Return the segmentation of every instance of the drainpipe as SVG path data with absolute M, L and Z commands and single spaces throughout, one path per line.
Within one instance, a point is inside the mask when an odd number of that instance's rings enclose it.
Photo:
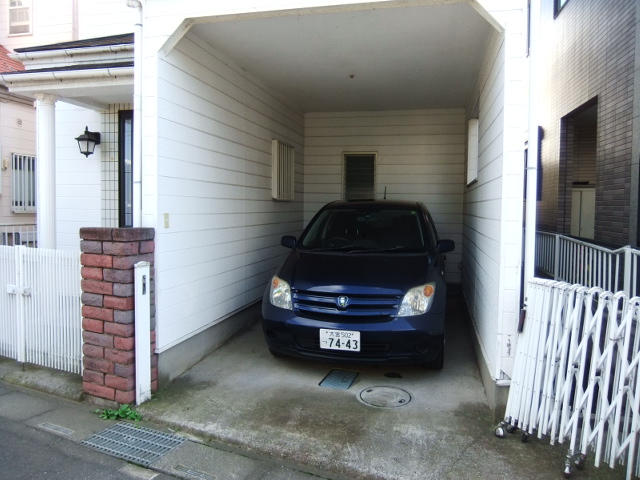
M 540 139 L 540 133 L 538 117 L 538 103 L 539 95 L 538 84 L 540 80 L 538 76 L 538 61 L 542 38 L 539 34 L 540 24 L 540 2 L 536 0 L 531 0 L 530 15 L 529 83 L 529 109 L 528 132 L 528 149 L 526 170 L 527 174 L 527 183 L 526 188 L 527 196 L 525 216 L 525 227 L 524 289 L 525 307 L 527 303 L 527 295 L 528 283 L 535 275 L 535 250 L 537 195 L 537 182 Z
M 133 149 L 133 208 L 132 212 L 133 216 L 133 227 L 142 227 L 142 104 L 142 83 L 143 33 L 143 12 L 141 0 L 126 0 L 127 6 L 136 9 L 138 13 L 138 19 L 134 28 L 134 92 Z

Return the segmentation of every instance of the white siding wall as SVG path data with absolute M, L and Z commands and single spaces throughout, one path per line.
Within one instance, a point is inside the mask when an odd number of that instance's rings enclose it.
M 56 105 L 56 186 L 57 248 L 67 250 L 80 250 L 79 230 L 83 227 L 101 227 L 101 146 L 97 146 L 94 154 L 88 157 L 80 154 L 76 137 L 83 133 L 86 125 L 92 131 L 102 131 L 101 113 L 85 109 L 59 101 Z
M 303 116 L 287 107 L 227 59 L 219 58 L 213 48 L 192 36 L 187 36 L 168 57 L 161 57 L 159 63 L 158 135 L 157 170 L 158 212 L 156 238 L 157 345 L 160 352 L 221 320 L 261 298 L 264 289 L 286 250 L 278 244 L 282 234 L 297 232 L 302 225 Z M 271 200 L 271 141 L 273 137 L 294 146 L 296 153 L 296 202 L 275 202 Z
M 313 215 L 321 206 L 330 201 L 343 198 L 343 152 L 376 152 L 376 186 L 377 198 L 383 198 L 385 190 L 388 199 L 422 200 L 429 208 L 437 226 L 440 237 L 453 239 L 457 246 L 456 250 L 447 256 L 447 282 L 459 283 L 460 277 L 458 266 L 461 258 L 464 167 L 466 143 L 465 130 L 465 113 L 463 109 L 446 110 L 426 110 L 387 112 L 315 113 L 306 115 L 305 142 L 305 222 L 309 221 Z
M 497 347 L 497 336 L 500 314 L 499 296 L 501 273 L 501 228 L 502 194 L 503 187 L 501 179 L 503 167 L 504 83 L 504 45 L 501 35 L 496 34 L 486 58 L 482 76 L 485 81 L 480 94 L 479 151 L 477 182 L 468 187 L 465 197 L 464 236 L 463 288 L 481 350 L 491 372 L 495 371 L 498 361 L 496 357 Z
M 0 0 L 0 33 L 1 43 L 9 50 L 72 40 L 73 22 L 73 0 L 32 0 L 32 34 L 8 36 L 9 25 L 8 14 L 9 0 Z
M 12 197 L 11 184 L 12 178 L 11 159 L 13 153 L 28 155 L 37 155 L 35 136 L 35 109 L 33 105 L 2 101 L 0 105 L 0 145 L 2 168 L 0 172 L 1 179 L 0 198 L 0 223 L 17 224 L 35 224 L 35 214 L 14 214 L 11 210 L 11 201 Z M 7 168 L 3 169 L 6 164 Z
M 138 19 L 138 15 L 135 9 L 127 6 L 126 0 L 78 0 L 78 39 L 94 38 L 134 32 L 134 26 Z M 142 0 L 142 4 L 151 2 Z
M 495 380 L 508 380 L 512 370 L 520 306 L 522 245 L 525 118 L 525 94 L 526 66 L 524 62 L 524 11 L 506 7 L 498 16 L 501 22 L 510 26 L 504 35 L 496 33 L 488 49 L 478 83 L 480 114 L 478 181 L 467 187 L 465 195 L 464 218 L 464 256 L 462 268 L 463 289 L 481 350 L 481 355 Z

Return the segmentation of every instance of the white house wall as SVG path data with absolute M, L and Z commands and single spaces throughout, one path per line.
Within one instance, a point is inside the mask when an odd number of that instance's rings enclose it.
M 504 102 L 503 98 L 504 84 L 504 43 L 501 35 L 495 35 L 493 44 L 488 52 L 484 68 L 481 77 L 485 80 L 480 92 L 479 152 L 477 181 L 468 187 L 465 196 L 464 227 L 464 245 L 465 255 L 462 267 L 463 286 L 467 303 L 482 355 L 492 373 L 495 369 L 498 360 L 495 354 L 497 350 L 497 337 L 500 314 L 499 293 L 501 286 L 501 233 L 503 146 Z
M 88 125 L 90 131 L 102 131 L 102 121 L 100 112 L 85 109 L 60 101 L 56 103 L 56 232 L 57 249 L 80 251 L 79 229 L 83 227 L 101 227 L 101 155 L 100 146 L 96 146 L 96 152 L 87 158 L 80 153 L 76 139 Z
M 73 4 L 75 0 L 32 0 L 32 32 L 28 34 L 13 35 L 9 36 L 8 8 L 10 0 L 0 0 L 0 37 L 4 46 L 9 50 L 68 41 L 73 39 Z
M 303 116 L 287 107 L 227 59 L 220 59 L 214 48 L 193 35 L 187 35 L 168 56 L 159 58 L 158 69 L 160 84 L 157 109 L 158 123 L 157 169 L 158 215 L 156 237 L 156 286 L 157 350 L 161 352 L 218 322 L 258 300 L 286 250 L 279 243 L 281 235 L 298 231 L 302 225 L 302 208 Z M 271 199 L 271 143 L 273 138 L 294 146 L 296 154 L 296 202 L 276 202 Z
M 422 201 L 427 205 L 437 226 L 440 237 L 453 239 L 457 246 L 455 251 L 447 255 L 447 282 L 460 283 L 459 264 L 461 260 L 462 234 L 463 191 L 466 141 L 465 109 L 427 110 L 384 112 L 325 113 L 306 114 L 305 143 L 305 189 L 304 199 L 306 224 L 321 206 L 330 201 L 343 198 L 343 154 L 349 152 L 376 152 L 375 172 L 376 197 L 380 199 L 386 194 L 386 198 Z
M 463 288 L 479 347 L 479 357 L 489 375 L 500 384 L 509 380 L 512 371 L 520 306 L 523 214 L 524 146 L 526 131 L 524 102 L 526 90 L 525 36 L 522 8 L 505 9 L 499 17 L 502 23 L 511 27 L 503 34 L 496 33 L 488 49 L 477 86 L 479 105 L 479 153 L 477 181 L 466 187 L 464 214 L 464 257 L 462 265 L 462 278 Z
M 11 184 L 12 178 L 11 159 L 13 153 L 24 155 L 36 155 L 35 126 L 35 109 L 33 105 L 21 103 L 2 101 L 0 105 L 0 137 L 1 167 L 0 174 L 1 178 L 0 193 L 0 223 L 11 224 L 35 224 L 35 214 L 16 214 L 12 212 L 11 204 L 12 194 Z
M 138 19 L 138 15 L 135 9 L 127 6 L 126 0 L 76 0 L 78 3 L 78 10 L 77 14 L 78 18 L 78 38 L 80 39 L 101 37 L 134 32 L 134 26 Z M 148 1 L 142 0 L 142 3 L 152 3 Z

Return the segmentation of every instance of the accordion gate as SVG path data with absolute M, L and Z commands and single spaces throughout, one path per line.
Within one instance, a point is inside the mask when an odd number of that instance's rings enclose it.
M 539 437 L 548 436 L 552 445 L 555 441 L 569 445 L 564 468 L 565 477 L 571 476 L 573 466 L 580 469 L 591 455 L 597 468 L 604 462 L 613 468 L 617 464 L 626 464 L 628 478 L 639 475 L 638 432 L 640 426 L 639 335 L 637 328 L 640 305 L 640 297 L 629 298 L 623 291 L 615 294 L 596 288 L 590 288 L 553 281 L 534 279 L 529 283 L 527 313 L 523 331 L 519 337 L 514 368 L 504 421 L 496 429 L 496 436 L 503 437 L 505 430 L 511 432 L 519 428 L 523 431 L 523 440 L 534 433 Z

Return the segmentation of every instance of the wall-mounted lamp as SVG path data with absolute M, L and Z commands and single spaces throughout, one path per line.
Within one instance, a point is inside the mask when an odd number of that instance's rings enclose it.
M 88 127 L 85 127 L 85 130 L 83 134 L 75 138 L 78 143 L 79 149 L 81 154 L 83 154 L 87 157 L 94 153 L 95 146 L 100 144 L 100 139 L 101 137 L 99 132 L 92 132 L 88 131 Z

